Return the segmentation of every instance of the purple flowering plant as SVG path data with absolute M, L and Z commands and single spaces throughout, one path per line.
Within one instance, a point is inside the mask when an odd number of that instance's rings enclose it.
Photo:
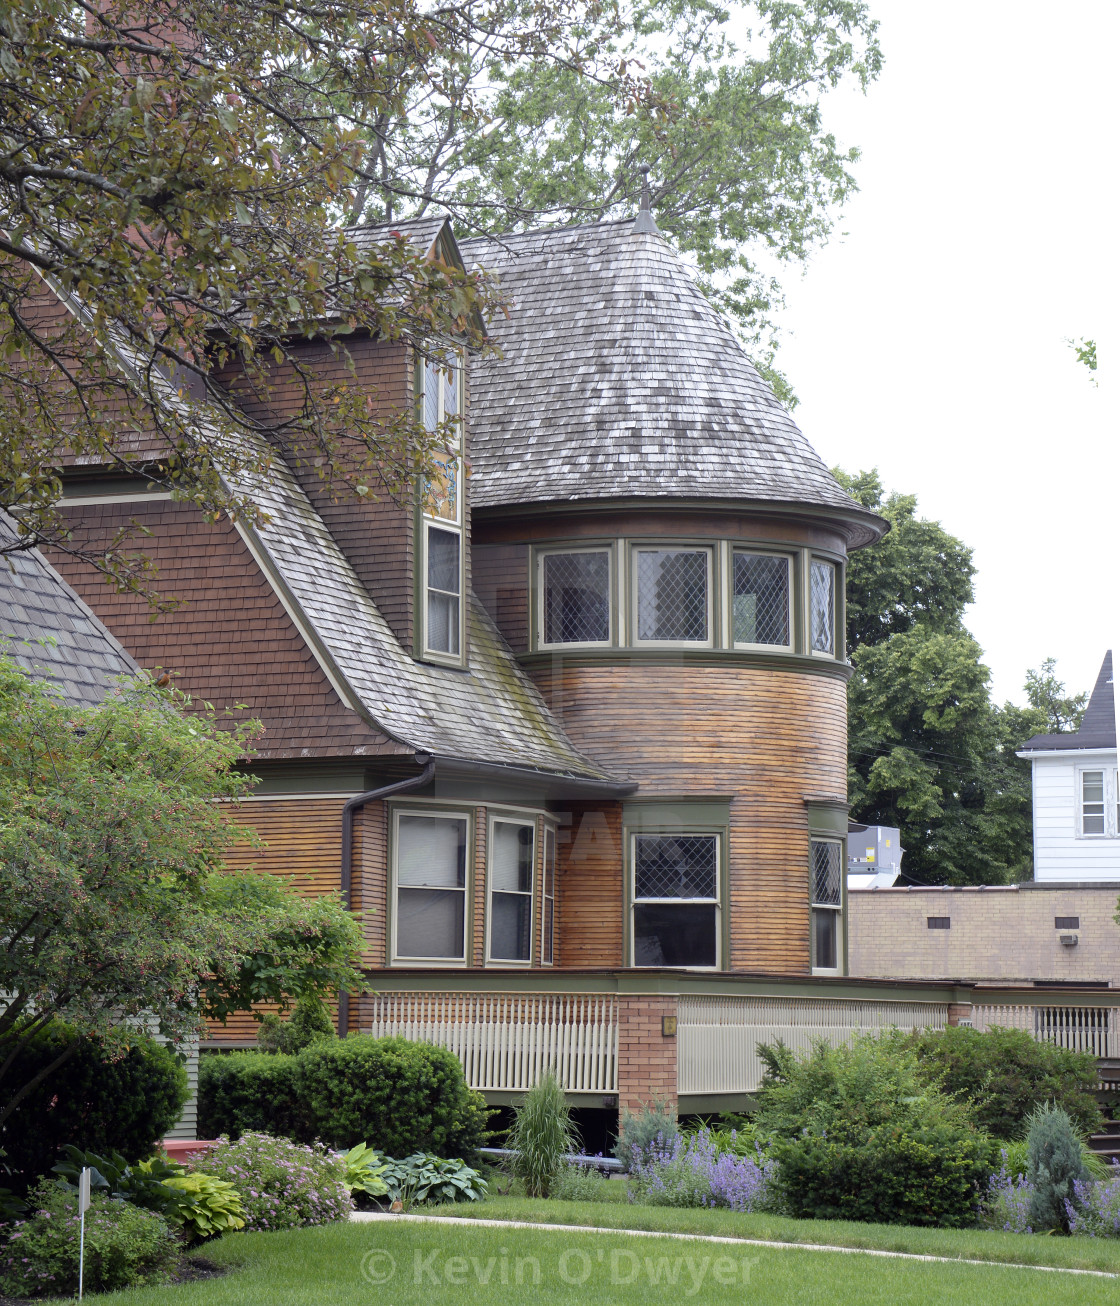
M 768 1158 L 759 1144 L 751 1155 L 724 1148 L 709 1129 L 701 1128 L 693 1133 L 658 1139 L 645 1150 L 635 1148 L 630 1168 L 629 1199 L 635 1203 L 666 1206 L 724 1208 L 742 1212 L 754 1212 L 772 1209 L 774 1197 L 771 1187 L 777 1164 Z
M 1114 1160 L 1108 1178 L 1101 1180 L 1074 1180 L 1074 1199 L 1065 1201 L 1071 1234 L 1080 1234 L 1092 1237 L 1120 1237 L 1120 1166 Z
M 324 1224 L 349 1219 L 353 1206 L 346 1180 L 345 1157 L 320 1145 L 302 1145 L 283 1138 L 249 1132 L 233 1142 L 224 1136 L 216 1147 L 198 1161 L 194 1169 L 232 1183 L 241 1196 L 246 1230 L 274 1230 Z

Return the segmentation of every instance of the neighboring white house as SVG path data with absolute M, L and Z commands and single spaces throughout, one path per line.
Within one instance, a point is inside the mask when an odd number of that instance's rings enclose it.
M 1065 734 L 1038 735 L 1027 741 L 1017 755 L 1032 762 L 1034 869 L 1035 881 L 1088 882 L 1120 880 L 1120 792 L 1117 781 L 1117 735 L 1111 649 L 1105 656 L 1079 731 Z

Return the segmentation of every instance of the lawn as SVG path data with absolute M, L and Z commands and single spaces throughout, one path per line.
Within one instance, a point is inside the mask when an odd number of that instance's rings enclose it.
M 232 1234 L 206 1248 L 206 1255 L 232 1271 L 224 1277 L 175 1287 L 134 1290 L 99 1299 L 109 1306 L 365 1306 L 409 1306 L 413 1303 L 482 1303 L 515 1306 L 548 1298 L 550 1306 L 625 1306 L 663 1302 L 719 1306 L 731 1300 L 840 1306 L 879 1302 L 896 1306 L 972 1305 L 987 1300 L 1037 1306 L 1086 1306 L 1117 1301 L 1117 1282 L 1094 1277 L 997 1266 L 929 1263 L 850 1254 L 750 1247 L 605 1234 L 493 1229 L 465 1223 L 460 1227 L 388 1221 L 374 1224 L 349 1224 L 278 1233 Z M 515 1211 L 501 1198 L 478 1209 L 478 1215 Z M 538 1203 L 551 1217 L 558 1203 Z M 686 1216 L 686 1212 L 654 1212 L 657 1217 Z

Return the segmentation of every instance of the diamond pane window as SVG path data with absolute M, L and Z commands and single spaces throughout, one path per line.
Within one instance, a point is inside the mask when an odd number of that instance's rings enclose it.
M 635 897 L 642 899 L 717 899 L 717 853 L 715 835 L 688 836 L 636 835 L 635 840 Z
M 811 850 L 813 877 L 813 902 L 818 904 L 841 906 L 842 845 L 838 843 L 813 840 L 811 844 Z
M 734 555 L 732 607 L 733 639 L 736 644 L 789 646 L 790 642 L 790 563 L 788 558 L 770 555 L 736 551 Z
M 548 553 L 542 558 L 543 624 L 542 642 L 546 644 L 589 643 L 608 643 L 610 638 L 610 554 L 606 549 L 561 553 Z
M 1082 831 L 1084 835 L 1105 834 L 1104 771 L 1082 771 Z
M 707 550 L 663 549 L 636 549 L 637 637 L 639 641 L 686 642 L 707 642 L 709 635 L 708 610 L 708 574 L 709 556 Z
M 835 598 L 836 568 L 830 563 L 813 560 L 810 569 L 810 621 L 813 651 L 835 655 Z

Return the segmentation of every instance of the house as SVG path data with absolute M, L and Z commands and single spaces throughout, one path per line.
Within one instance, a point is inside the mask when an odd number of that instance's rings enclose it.
M 1034 880 L 1066 882 L 1120 881 L 1120 792 L 1117 785 L 1117 732 L 1111 649 L 1105 655 L 1080 727 L 1076 732 L 1033 736 L 1016 755 L 1031 761 L 1034 850 Z
M 891 1026 L 940 1026 L 970 1008 L 960 986 L 849 980 L 844 875 L 847 825 L 844 573 L 848 552 L 877 540 L 886 526 L 838 486 L 644 211 L 636 219 L 462 243 L 442 217 L 394 226 L 433 257 L 482 264 L 500 276 L 511 310 L 490 327 L 502 353 L 443 370 L 396 341 L 349 338 L 354 368 L 382 404 L 417 404 L 429 425 L 460 415 L 462 438 L 409 501 L 336 499 L 305 462 L 277 460 L 271 482 L 254 488 L 268 523 L 209 521 L 136 475 L 72 466 L 65 475 L 63 507 L 77 539 L 91 544 L 138 520 L 165 589 L 186 602 L 153 622 L 137 597 L 112 592 L 65 557 L 57 564 L 141 665 L 170 668 L 191 695 L 260 718 L 266 730 L 249 767 L 258 781 L 242 812 L 268 846 L 232 854 L 232 863 L 291 877 L 300 892 L 339 893 L 362 916 L 372 993 L 339 996 L 338 1028 L 432 1039 L 453 1048 L 490 1102 L 508 1102 L 554 1064 L 575 1104 L 603 1109 L 659 1098 L 693 1111 L 743 1104 L 761 1076 L 756 1043 L 779 1035 L 793 1046 Z M 256 1033 L 249 1013 L 213 1030 L 214 1046 L 247 1045 Z M 301 361 L 326 378 L 339 363 L 325 345 L 301 343 Z M 232 365 L 217 377 L 239 403 L 254 404 Z M 282 412 L 288 394 L 280 384 L 269 402 Z

